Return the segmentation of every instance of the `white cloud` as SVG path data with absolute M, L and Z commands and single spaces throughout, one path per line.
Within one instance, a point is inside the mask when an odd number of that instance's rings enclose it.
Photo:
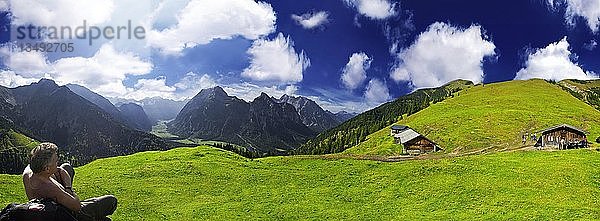
M 390 98 L 389 90 L 385 83 L 378 79 L 371 79 L 368 84 L 365 92 L 364 96 L 367 102 L 370 104 L 378 105 L 388 101 Z
M 576 21 L 577 17 L 581 17 L 585 19 L 589 28 L 594 32 L 598 32 L 600 28 L 600 1 L 596 0 L 548 0 L 548 3 L 553 7 L 558 5 L 565 4 L 566 6 L 565 18 L 570 25 L 574 25 Z
M 348 62 L 343 70 L 342 74 L 341 79 L 346 88 L 351 89 L 355 89 L 361 85 L 366 79 L 366 70 L 370 68 L 370 66 L 372 59 L 367 56 L 363 51 L 359 53 L 355 53 L 351 55 Z
M 9 9 L 10 9 L 8 0 L 0 0 L 0 12 L 3 11 L 9 11 Z
M 360 14 L 364 15 L 372 19 L 385 19 L 392 16 L 396 14 L 395 4 L 393 4 L 386 0 L 344 0 L 347 5 L 351 6 L 356 8 Z
M 0 70 L 0 85 L 11 88 L 17 87 L 18 86 L 30 84 L 39 80 L 39 78 L 29 78 L 21 77 L 23 76 L 17 74 L 13 71 L 9 70 Z
M 177 97 L 182 98 L 191 98 L 201 91 L 201 89 L 209 88 L 213 87 L 217 85 L 215 81 L 208 75 L 204 74 L 201 76 L 195 73 L 189 72 L 177 83 L 173 85 L 177 88 Z
M 167 78 L 164 76 L 160 76 L 156 78 L 148 79 L 138 79 L 135 85 L 131 88 L 126 88 L 126 92 L 118 97 L 122 98 L 138 100 L 141 100 L 145 98 L 158 97 L 175 100 L 183 100 L 191 98 L 197 94 L 202 89 L 216 86 L 217 84 L 209 75 L 205 74 L 201 76 L 193 72 L 189 72 L 175 84 L 171 85 L 167 85 Z
M 402 81 L 409 81 L 415 88 L 437 87 L 456 79 L 461 79 L 470 80 L 476 83 L 482 82 L 484 75 L 482 68 L 482 64 L 485 57 L 494 55 L 495 45 L 490 41 L 486 40 L 482 33 L 481 27 L 477 25 L 473 25 L 466 29 L 460 29 L 444 23 L 436 22 L 428 27 L 427 31 L 420 34 L 415 42 L 408 48 L 402 50 L 398 53 L 399 63 L 394 70 L 390 73 L 390 77 L 397 82 Z
M 589 41 L 590 42 L 585 43 L 583 47 L 587 50 L 591 51 L 595 49 L 597 47 L 598 43 L 593 39 Z
M 584 72 L 581 67 L 571 61 L 571 52 L 569 49 L 569 44 L 566 37 L 558 42 L 552 43 L 545 48 L 539 49 L 534 54 L 529 54 L 528 59 L 526 62 L 526 67 L 517 72 L 515 79 L 524 79 L 539 78 L 559 81 L 565 79 L 576 79 L 585 80 L 595 78 L 597 78 L 593 72 Z
M 45 54 L 38 52 L 10 52 L 3 49 L 0 52 L 7 62 L 5 64 L 11 73 L 17 74 L 20 78 L 5 73 L 5 75 L 17 80 L 13 81 L 13 85 L 20 83 L 27 84 L 31 82 L 31 80 L 24 81 L 19 78 L 34 79 L 47 78 L 55 80 L 59 84 L 65 84 L 72 83 L 81 85 L 89 88 L 99 93 L 114 96 L 125 95 L 128 91 L 123 82 L 129 75 L 143 75 L 149 73 L 152 69 L 152 64 L 139 58 L 135 54 L 128 52 L 117 52 L 111 44 L 104 44 L 100 48 L 92 57 L 71 57 L 61 58 L 51 63 L 47 59 Z
M 248 0 L 191 0 L 177 15 L 177 24 L 173 27 L 168 28 L 160 31 L 156 30 L 150 30 L 147 36 L 149 45 L 158 49 L 165 54 L 180 54 L 183 49 L 193 47 L 200 44 L 207 44 L 216 39 L 230 39 L 236 36 L 242 36 L 248 39 L 256 39 L 275 31 L 275 26 L 276 16 L 270 4 Z
M 85 86 L 99 93 L 110 96 L 119 96 L 127 93 L 126 87 L 122 83 L 128 75 L 143 75 L 148 73 L 152 70 L 153 66 L 149 61 L 145 61 L 136 56 L 132 53 L 126 52 L 118 52 L 109 44 L 104 44 L 93 56 L 88 58 L 82 57 L 72 57 L 59 59 L 52 64 L 54 70 L 53 77 L 57 82 L 62 84 L 73 83 Z
M 139 79 L 132 90 L 130 88 L 128 93 L 120 97 L 137 100 L 141 100 L 145 98 L 154 97 L 160 97 L 168 99 L 176 99 L 174 95 L 176 88 L 172 86 L 166 86 L 166 79 L 163 75 L 153 79 Z
M 75 26 L 82 25 L 85 19 L 87 25 L 97 25 L 108 21 L 111 17 L 114 7 L 114 2 L 110 0 L 99 1 L 95 0 L 58 0 L 54 1 L 38 0 L 10 0 L 10 8 L 13 18 L 13 23 L 18 25 L 29 24 L 35 24 L 41 26 Z
M 285 37 L 281 32 L 275 39 L 271 40 L 261 39 L 254 41 L 252 45 L 247 52 L 251 57 L 250 66 L 243 70 L 240 76 L 258 81 L 262 81 L 284 83 L 293 83 L 302 81 L 303 77 L 303 71 L 310 66 L 310 61 L 302 50 L 298 55 L 294 48 L 294 43 L 289 37 Z
M 5 65 L 11 70 L 20 75 L 26 78 L 38 78 L 45 77 L 45 74 L 50 71 L 50 66 L 44 54 L 40 52 L 34 51 L 28 52 L 24 51 L 22 52 L 15 52 L 11 53 L 9 52 L 3 56 L 7 57 L 6 61 L 8 61 Z
M 328 18 L 329 14 L 328 13 L 324 11 L 320 11 L 320 12 L 307 13 L 300 15 L 292 14 L 291 17 L 294 20 L 305 29 L 312 29 L 323 25 L 329 22 Z
M 242 82 L 244 83 L 240 83 L 225 85 L 222 86 L 225 91 L 231 96 L 235 96 L 241 99 L 245 100 L 249 102 L 253 100 L 257 97 L 263 92 L 270 96 L 278 98 L 285 94 L 292 96 L 296 96 L 296 92 L 298 87 L 294 85 L 289 85 L 284 87 L 282 86 L 273 86 L 269 87 L 261 86 L 247 82 Z

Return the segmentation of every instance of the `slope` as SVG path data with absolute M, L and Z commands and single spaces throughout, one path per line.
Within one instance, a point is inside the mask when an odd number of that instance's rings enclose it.
M 520 146 L 522 133 L 539 131 L 551 126 L 564 123 L 581 128 L 589 132 L 588 139 L 592 143 L 600 134 L 600 112 L 572 96 L 557 85 L 541 80 L 529 80 L 525 81 L 514 81 L 482 85 L 468 89 L 455 97 L 433 105 L 396 123 L 407 125 L 436 142 L 447 152 L 462 153 L 489 148 L 497 150 L 510 149 Z M 368 136 L 366 141 L 346 151 L 345 153 L 373 155 L 399 155 L 402 147 L 393 143 L 393 139 L 389 134 L 389 126 Z
M 551 152 L 536 151 L 503 153 L 436 160 L 407 161 L 399 163 L 388 163 L 347 159 L 339 160 L 328 160 L 313 156 L 272 157 L 255 160 L 249 160 L 229 152 L 207 147 L 173 149 L 165 152 L 145 152 L 129 156 L 101 159 L 77 169 L 74 186 L 80 197 L 85 198 L 105 194 L 115 194 L 119 200 L 119 206 L 112 220 L 341 220 L 346 219 L 369 220 L 468 220 L 479 219 L 490 220 L 533 219 L 537 220 L 600 219 L 599 196 L 600 152 L 593 150 L 575 150 Z M 0 206 L 14 201 L 25 202 L 20 176 L 0 175 Z
M 600 80 L 563 80 L 558 83 L 564 89 L 579 99 L 585 102 L 599 110 L 600 110 Z
M 376 108 L 365 112 L 335 127 L 320 134 L 316 137 L 308 141 L 295 151 L 296 154 L 319 154 L 336 153 L 341 152 L 365 140 L 368 135 L 377 131 L 398 120 L 403 115 L 410 115 L 428 107 L 432 103 L 436 103 L 453 96 L 453 94 L 464 89 L 473 86 L 472 82 L 463 80 L 456 80 L 438 88 L 420 89 L 410 94 L 401 97 L 393 101 L 381 105 Z
M 27 164 L 28 160 L 28 155 L 31 150 L 39 143 L 33 139 L 26 136 L 12 129 L 0 128 L 0 157 L 0 173 L 18 174 L 22 172 L 22 168 Z

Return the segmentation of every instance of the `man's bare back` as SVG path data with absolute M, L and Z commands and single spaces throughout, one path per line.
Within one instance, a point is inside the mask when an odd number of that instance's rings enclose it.
M 72 188 L 72 184 L 75 173 L 73 168 L 70 164 L 66 163 L 58 167 L 58 156 L 57 154 L 58 148 L 55 144 L 49 143 L 42 143 L 33 149 L 31 153 L 30 164 L 25 169 L 22 175 L 26 194 L 29 199 L 50 199 L 66 207 L 75 213 L 77 220 L 111 220 L 107 216 L 113 214 L 117 207 L 117 198 L 111 195 L 106 195 L 81 201 Z
M 65 188 L 64 183 L 62 184 L 56 180 L 56 173 L 62 178 L 69 175 L 65 171 L 55 166 L 57 163 L 54 163 L 48 170 L 41 173 L 35 174 L 28 165 L 23 172 L 23 182 L 28 199 L 41 198 L 49 198 L 59 203 L 76 212 L 80 210 L 81 208 L 80 200 L 75 193 Z M 55 162 L 59 159 L 56 155 L 52 157 L 56 157 Z

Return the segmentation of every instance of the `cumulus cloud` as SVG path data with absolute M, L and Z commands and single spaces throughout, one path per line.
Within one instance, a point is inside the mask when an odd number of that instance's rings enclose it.
M 120 97 L 125 98 L 137 100 L 141 100 L 145 98 L 154 97 L 160 97 L 168 99 L 176 99 L 174 92 L 176 91 L 176 87 L 166 85 L 166 77 L 162 76 L 152 79 L 139 79 L 133 88 L 129 89 L 127 93 Z
M 396 5 L 391 3 L 387 0 L 343 0 L 346 4 L 357 9 L 359 13 L 371 19 L 385 19 L 389 17 L 393 16 L 397 13 L 396 10 Z
M 173 86 L 177 88 L 177 96 L 181 98 L 190 98 L 196 95 L 201 89 L 210 88 L 215 86 L 218 84 L 207 74 L 200 75 L 193 72 L 189 72 L 177 83 Z
M 594 0 L 548 0 L 549 5 L 555 7 L 561 5 L 565 5 L 566 7 L 565 18 L 570 25 L 574 25 L 578 17 L 581 17 L 585 19 L 589 28 L 594 32 L 598 32 L 600 25 L 600 1 Z
M 593 39 L 589 41 L 590 42 L 585 43 L 583 47 L 587 50 L 591 51 L 595 49 L 597 47 L 598 43 Z
M 363 51 L 359 53 L 355 53 L 351 55 L 348 62 L 343 70 L 341 78 L 342 82 L 346 88 L 351 89 L 355 89 L 362 85 L 362 84 L 367 78 L 366 74 L 366 70 L 370 68 L 370 65 L 373 60 L 367 56 Z
M 528 59 L 526 62 L 526 66 L 517 72 L 515 79 L 524 79 L 539 78 L 558 81 L 565 79 L 575 79 L 586 80 L 598 77 L 592 72 L 586 72 L 569 58 L 573 55 L 569 49 L 569 44 L 566 37 L 565 37 L 558 42 L 552 43 L 544 48 L 538 49 L 535 53 L 529 54 Z
M 248 0 L 192 0 L 176 15 L 177 23 L 174 27 L 170 27 L 159 31 L 154 29 L 149 31 L 147 36 L 149 45 L 158 49 L 165 54 L 180 54 L 183 49 L 193 47 L 200 44 L 207 44 L 216 39 L 230 39 L 236 36 L 241 36 L 245 38 L 253 40 L 273 32 L 275 29 L 276 16 L 270 4 Z
M 74 57 L 62 58 L 56 61 L 52 65 L 55 73 L 51 74 L 56 81 L 64 84 L 69 83 L 79 84 L 87 87 L 101 94 L 112 96 L 118 96 L 127 93 L 126 87 L 122 83 L 128 75 L 143 75 L 149 73 L 153 68 L 152 63 L 141 59 L 134 54 L 129 52 L 121 52 L 117 51 L 109 44 L 105 44 L 91 57 Z
M 9 70 L 1 70 L 0 73 L 0 85 L 4 86 L 5 87 L 13 88 L 18 86 L 30 84 L 39 80 L 39 78 L 27 78 L 17 74 L 13 71 Z
M 303 77 L 303 71 L 310 66 L 310 59 L 301 51 L 298 55 L 296 52 L 293 41 L 289 37 L 284 37 L 283 33 L 279 33 L 278 36 L 271 40 L 261 39 L 254 41 L 252 45 L 247 52 L 251 57 L 250 66 L 243 70 L 240 76 L 258 81 L 285 83 L 293 83 L 302 81 Z
M 44 77 L 51 69 L 50 65 L 47 60 L 44 54 L 40 52 L 36 51 L 31 51 L 29 52 L 24 51 L 20 52 L 15 52 L 11 53 L 9 52 L 3 53 L 3 57 L 6 57 L 7 61 L 5 65 L 11 70 L 16 73 L 26 78 L 40 78 Z
M 298 89 L 298 87 L 294 85 L 280 86 L 269 86 L 271 87 L 256 85 L 258 84 L 254 84 L 247 82 L 239 83 L 225 85 L 222 86 L 225 91 L 231 96 L 235 96 L 239 98 L 247 101 L 251 101 L 258 97 L 263 92 L 270 96 L 278 98 L 285 94 L 292 96 L 296 96 L 296 92 Z
M 444 23 L 436 22 L 429 26 L 427 30 L 419 35 L 414 43 L 409 47 L 400 51 L 398 54 L 399 64 L 391 71 L 390 76 L 395 82 L 408 81 L 416 88 L 437 87 L 456 79 L 461 79 L 470 80 L 476 83 L 482 82 L 484 75 L 482 68 L 482 64 L 485 57 L 495 55 L 495 45 L 482 34 L 482 28 L 477 25 L 473 25 L 466 29 L 457 28 Z
M 5 11 L 9 11 L 9 4 L 8 0 L 0 0 L 0 12 Z
M 141 100 L 145 98 L 158 97 L 175 100 L 182 100 L 189 99 L 196 95 L 200 90 L 216 86 L 218 84 L 207 74 L 200 75 L 193 72 L 189 72 L 175 84 L 171 85 L 167 85 L 167 77 L 161 76 L 149 79 L 138 79 L 136 83 L 130 88 L 126 88 L 126 92 L 118 97 L 122 98 L 138 100 Z
M 84 19 L 87 25 L 97 25 L 106 22 L 111 18 L 114 7 L 114 0 L 99 1 L 95 0 L 59 0 L 55 1 L 35 0 L 12 0 L 10 3 L 10 10 L 13 17 L 12 23 L 18 25 L 33 24 L 41 26 L 69 26 L 74 27 L 83 24 Z
M 371 79 L 368 84 L 365 92 L 364 96 L 366 100 L 369 104 L 373 104 L 378 105 L 382 103 L 387 102 L 390 98 L 389 90 L 385 83 L 378 79 Z
M 307 29 L 311 29 L 322 26 L 323 25 L 329 22 L 328 18 L 329 14 L 328 13 L 324 11 L 320 11 L 320 12 L 307 13 L 300 15 L 293 14 L 292 13 L 291 18 L 304 28 Z
M 111 44 L 104 44 L 100 48 L 92 57 L 72 57 L 62 58 L 50 63 L 44 54 L 36 52 L 16 52 L 10 53 L 3 50 L 3 56 L 7 56 L 7 61 L 6 65 L 9 70 L 4 70 L 4 74 L 7 78 L 14 79 L 12 86 L 20 86 L 42 78 L 47 78 L 55 80 L 59 84 L 66 84 L 70 83 L 82 85 L 104 95 L 117 96 L 126 94 L 128 91 L 123 82 L 129 75 L 143 75 L 149 73 L 153 68 L 151 63 L 141 59 L 134 54 L 129 52 L 117 52 Z M 18 75 L 18 78 L 12 75 Z M 26 81 L 21 79 L 29 79 Z

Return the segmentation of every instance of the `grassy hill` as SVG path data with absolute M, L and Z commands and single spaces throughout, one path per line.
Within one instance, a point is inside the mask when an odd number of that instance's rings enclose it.
M 585 102 L 589 104 L 599 110 L 600 110 L 600 80 L 564 80 L 557 83 L 560 85 L 567 91 L 576 97 Z
M 592 107 L 574 97 L 559 86 L 542 80 L 529 80 L 525 81 L 513 81 L 475 86 L 461 91 L 458 95 L 435 104 L 417 113 L 400 120 L 396 124 L 408 125 L 437 143 L 445 149 L 445 153 L 463 153 L 483 149 L 496 150 L 511 149 L 520 146 L 522 133 L 539 131 L 554 125 L 566 123 L 583 129 L 589 132 L 588 139 L 592 143 L 600 134 L 600 112 Z M 401 153 L 402 147 L 393 143 L 393 139 L 389 134 L 391 125 L 368 136 L 367 140 L 345 151 L 348 154 L 371 155 L 397 155 Z
M 293 152 L 296 154 L 321 154 L 338 153 L 358 144 L 365 140 L 369 134 L 373 133 L 400 119 L 404 115 L 410 115 L 428 107 L 430 104 L 439 102 L 454 96 L 454 94 L 462 90 L 473 86 L 472 82 L 464 80 L 455 80 L 437 88 L 432 88 L 420 89 L 392 101 L 383 104 L 375 108 L 360 114 L 337 126 L 326 131 L 311 139 Z
M 28 160 L 28 154 L 38 143 L 37 141 L 22 134 L 12 129 L 0 129 L 0 173 L 10 173 L 14 174 L 20 172 L 13 169 L 23 167 Z
M 347 159 L 329 160 L 313 156 L 272 157 L 255 160 L 250 160 L 229 152 L 203 146 L 196 148 L 182 148 L 161 152 L 145 152 L 129 156 L 101 159 L 76 169 L 75 188 L 83 198 L 104 194 L 115 194 L 119 200 L 119 206 L 112 220 L 271 220 L 292 219 L 339 220 L 343 219 L 360 220 L 408 220 L 532 219 L 549 220 L 572 219 L 600 219 L 600 152 L 593 150 L 576 150 L 549 152 L 536 151 L 503 153 L 436 160 L 407 161 L 396 163 L 388 163 Z M 0 205 L 26 201 L 20 176 L 0 175 Z

